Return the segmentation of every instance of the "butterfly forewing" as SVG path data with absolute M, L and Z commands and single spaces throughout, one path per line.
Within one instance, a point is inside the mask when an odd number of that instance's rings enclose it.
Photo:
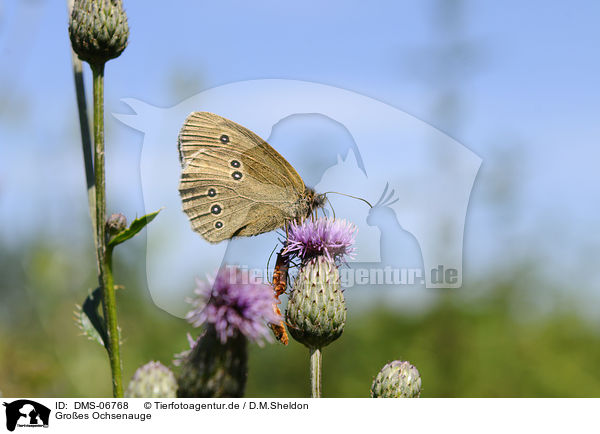
M 182 171 L 179 189 L 182 198 L 183 208 L 190 220 L 193 229 L 201 234 L 210 242 L 218 242 L 238 235 L 243 236 L 255 235 L 279 228 L 287 221 L 296 217 L 300 212 L 301 199 L 305 193 L 305 187 L 301 178 L 289 163 L 267 143 L 251 131 L 231 121 L 214 114 L 205 112 L 196 112 L 188 116 L 179 135 L 179 149 Z

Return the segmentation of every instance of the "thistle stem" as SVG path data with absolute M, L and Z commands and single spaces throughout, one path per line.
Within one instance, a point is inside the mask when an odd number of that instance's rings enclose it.
M 120 353 L 120 343 L 117 318 L 116 300 L 112 270 L 112 248 L 106 249 L 105 217 L 106 213 L 105 180 L 104 117 L 104 64 L 91 65 L 93 74 L 94 118 L 94 162 L 95 184 L 96 248 L 96 254 L 99 286 L 102 290 L 103 313 L 107 328 L 108 340 L 105 344 L 108 352 L 111 368 L 114 397 L 123 397 L 123 392 Z
M 321 398 L 321 378 L 322 354 L 320 348 L 310 348 L 310 368 L 311 390 L 311 398 Z
M 123 397 L 122 368 L 120 353 L 120 339 L 117 315 L 116 298 L 112 268 L 112 247 L 108 247 L 104 259 L 104 264 L 105 288 L 103 300 L 103 307 L 109 339 L 108 349 L 112 375 L 114 397 Z

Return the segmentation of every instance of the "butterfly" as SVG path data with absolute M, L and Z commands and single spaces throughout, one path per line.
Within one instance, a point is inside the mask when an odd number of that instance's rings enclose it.
M 178 137 L 179 156 L 182 167 L 179 189 L 184 211 L 187 215 L 193 229 L 209 242 L 216 243 L 239 236 L 252 236 L 282 228 L 290 221 L 300 221 L 325 204 L 325 196 L 306 186 L 294 168 L 274 149 L 264 140 L 248 129 L 230 120 L 209 112 L 193 112 L 186 119 Z
M 264 140 L 248 129 L 230 120 L 209 112 L 193 112 L 186 119 L 178 137 L 179 156 L 182 167 L 179 189 L 184 211 L 187 215 L 193 229 L 209 242 L 216 243 L 238 236 L 252 236 L 281 228 L 291 221 L 300 221 L 325 204 L 325 196 L 306 186 L 294 168 L 274 149 Z M 279 316 L 279 296 L 285 291 L 289 259 L 279 252 L 273 278 L 273 284 L 277 302 L 272 307 Z M 270 325 L 278 341 L 287 346 L 288 338 L 283 321 Z

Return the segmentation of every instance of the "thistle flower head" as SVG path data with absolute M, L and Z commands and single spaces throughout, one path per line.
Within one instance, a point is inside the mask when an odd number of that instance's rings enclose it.
M 75 0 L 72 13 L 69 22 L 69 35 L 73 49 L 80 59 L 94 65 L 103 64 L 109 60 L 118 57 L 126 47 L 129 34 L 129 29 L 126 15 L 123 8 L 122 0 Z
M 315 221 L 311 220 L 306 220 L 300 224 L 292 222 L 289 229 L 284 254 L 291 256 L 296 256 L 304 260 L 319 256 L 325 256 L 330 260 L 334 261 L 338 259 L 343 260 L 347 257 L 351 257 L 354 251 L 353 244 L 357 228 L 351 223 L 344 220 L 337 220 L 326 218 L 320 218 Z
M 240 333 L 250 340 L 262 344 L 263 339 L 271 341 L 271 333 L 264 322 L 277 323 L 281 318 L 274 312 L 275 297 L 271 287 L 262 283 L 251 283 L 247 272 L 245 273 L 237 267 L 226 267 L 218 271 L 213 282 L 206 282 L 198 281 L 198 286 L 195 292 L 199 297 L 191 301 L 194 308 L 187 316 L 188 321 L 197 327 L 204 325 L 213 325 L 219 340 L 223 343 Z
M 346 317 L 346 306 L 340 282 L 339 271 L 333 262 L 325 256 L 319 256 L 309 260 L 301 267 L 290 294 L 286 311 L 286 320 L 291 336 L 309 348 L 323 348 L 341 336 L 345 325 Z
M 166 367 L 159 362 L 152 361 L 137 369 L 133 377 L 128 386 L 125 396 L 132 398 L 172 398 L 176 397 L 177 391 L 177 383 L 174 374 Z
M 243 397 L 247 378 L 248 340 L 244 335 L 237 333 L 222 344 L 213 325 L 209 324 L 204 332 L 195 341 L 188 336 L 191 349 L 177 355 L 179 359 L 177 364 L 181 367 L 177 379 L 177 396 L 182 398 L 237 397 Z
M 371 394 L 372 398 L 414 398 L 420 396 L 421 388 L 421 378 L 418 369 L 407 361 L 403 361 L 395 360 L 385 365 L 378 374 L 372 383 Z

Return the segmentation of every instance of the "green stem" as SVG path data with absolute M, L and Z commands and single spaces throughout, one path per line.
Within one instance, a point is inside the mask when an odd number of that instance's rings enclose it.
M 117 316 L 116 298 L 112 268 L 112 247 L 107 247 L 104 261 L 104 271 L 106 285 L 103 300 L 104 317 L 106 318 L 106 322 L 109 339 L 109 343 L 108 348 L 112 374 L 113 386 L 113 393 L 114 397 L 123 397 L 122 367 L 120 353 L 120 337 Z
M 310 348 L 310 368 L 311 390 L 311 398 L 321 398 L 321 380 L 322 354 L 320 348 Z
M 108 340 L 106 346 L 109 356 L 112 374 L 113 392 L 114 397 L 123 397 L 123 392 L 120 353 L 120 343 L 117 318 L 116 300 L 112 270 L 112 249 L 106 249 L 106 239 L 105 226 L 106 216 L 105 176 L 104 123 L 104 64 L 91 65 L 93 74 L 94 116 L 94 156 L 96 227 L 96 250 L 99 285 L 102 289 L 104 318 L 107 326 Z

